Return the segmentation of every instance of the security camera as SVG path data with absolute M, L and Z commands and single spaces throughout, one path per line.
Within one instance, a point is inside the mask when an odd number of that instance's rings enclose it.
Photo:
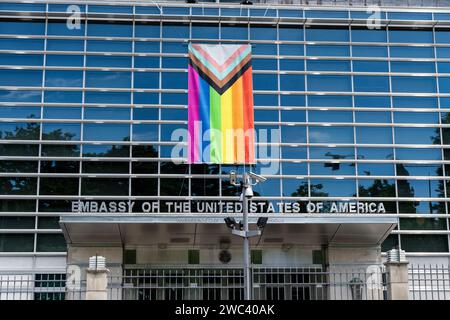
M 263 182 L 267 180 L 268 179 L 260 175 L 256 174 L 252 172 L 249 172 L 250 177 L 254 179 L 258 182 Z
M 249 187 L 245 188 L 244 195 L 247 198 L 252 198 L 254 194 L 253 195 L 253 191 L 250 185 Z
M 237 176 L 235 171 L 230 171 L 229 178 L 230 176 L 230 181 L 231 185 L 237 185 Z

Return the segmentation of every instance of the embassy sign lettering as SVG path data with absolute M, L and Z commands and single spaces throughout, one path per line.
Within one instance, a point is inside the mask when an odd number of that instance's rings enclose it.
M 72 212 L 89 213 L 126 213 L 130 212 L 137 213 L 223 213 L 242 213 L 242 203 L 238 201 L 214 201 L 204 200 L 182 201 L 170 201 L 162 200 L 160 201 L 72 201 Z M 310 202 L 306 201 L 290 202 L 272 202 L 260 200 L 249 202 L 249 213 L 330 213 L 367 214 L 386 213 L 385 205 L 381 202 Z

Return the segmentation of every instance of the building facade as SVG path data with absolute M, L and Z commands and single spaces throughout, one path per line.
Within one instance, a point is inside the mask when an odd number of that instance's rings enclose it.
M 260 215 L 270 217 L 262 236 L 252 240 L 252 263 L 261 267 L 325 267 L 348 264 L 370 265 L 382 263 L 384 252 L 396 246 L 406 251 L 410 262 L 449 264 L 448 177 L 450 173 L 450 13 L 445 2 L 430 2 L 429 7 L 395 7 L 402 2 L 386 3 L 381 7 L 340 4 L 266 4 L 157 2 L 51 1 L 1 1 L 0 8 L 0 273 L 4 274 L 24 274 L 46 278 L 65 273 L 67 267 L 85 267 L 90 255 L 104 254 L 111 269 L 123 274 L 160 265 L 232 266 L 241 264 L 241 239 L 231 235 L 222 219 L 231 215 L 239 220 L 239 188 L 230 184 L 229 171 L 244 172 L 248 167 L 229 165 L 188 165 L 183 130 L 187 128 L 187 52 L 189 43 L 251 43 L 258 163 L 249 169 L 269 179 L 254 188 L 252 225 Z

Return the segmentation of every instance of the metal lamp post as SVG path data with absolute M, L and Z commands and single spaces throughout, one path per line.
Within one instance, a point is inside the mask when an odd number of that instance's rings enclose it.
M 238 183 L 235 171 L 230 171 L 230 181 L 232 185 L 241 186 L 242 188 L 240 199 L 242 201 L 243 215 L 242 224 L 239 224 L 239 229 L 236 229 L 237 224 L 235 223 L 234 219 L 227 218 L 225 219 L 227 226 L 232 229 L 232 234 L 237 235 L 243 238 L 243 257 L 244 279 L 244 300 L 252 300 L 252 283 L 250 253 L 250 245 L 249 238 L 261 235 L 261 230 L 249 230 L 248 219 L 248 202 L 253 196 L 253 191 L 252 187 L 258 183 L 266 181 L 266 178 L 253 173 L 244 173 L 243 176 L 242 182 Z M 255 184 L 251 181 L 255 179 Z M 234 222 L 230 224 L 230 220 Z

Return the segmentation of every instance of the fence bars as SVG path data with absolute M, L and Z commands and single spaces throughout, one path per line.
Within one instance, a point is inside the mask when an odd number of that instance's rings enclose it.
M 410 295 L 410 299 L 415 300 L 450 300 L 450 266 L 441 264 L 443 265 L 410 265 L 408 274 L 409 278 Z

